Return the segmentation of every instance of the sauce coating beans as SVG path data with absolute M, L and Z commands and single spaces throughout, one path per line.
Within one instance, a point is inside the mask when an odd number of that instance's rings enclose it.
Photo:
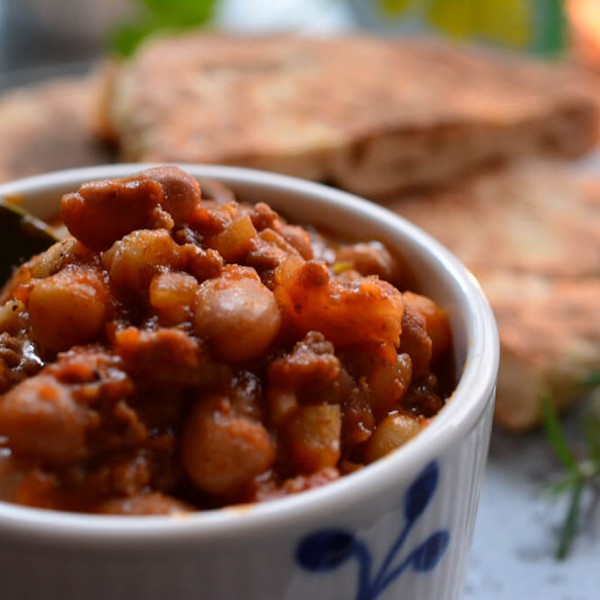
M 0 293 L 0 500 L 31 506 L 99 514 L 152 515 L 177 513 L 273 499 L 321 486 L 365 466 L 411 440 L 443 406 L 452 390 L 450 325 L 444 310 L 430 299 L 407 289 L 402 266 L 379 241 L 349 242 L 288 222 L 264 203 L 244 204 L 219 182 L 199 182 L 176 167 L 158 167 L 129 178 L 88 183 L 61 199 L 62 219 L 72 235 L 17 269 Z

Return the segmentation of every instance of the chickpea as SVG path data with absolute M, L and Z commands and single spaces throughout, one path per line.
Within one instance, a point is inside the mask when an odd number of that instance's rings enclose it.
M 193 214 L 200 204 L 201 194 L 200 186 L 197 180 L 192 176 L 177 167 L 171 166 L 162 166 L 146 170 L 144 173 L 148 178 L 159 183 L 163 191 L 164 195 L 161 205 L 173 218 L 176 226 L 193 220 Z
M 216 496 L 232 496 L 238 492 L 255 477 L 271 467 L 275 460 L 275 445 L 265 427 L 259 422 L 244 416 L 237 415 L 232 409 L 228 398 L 216 396 L 198 401 L 192 410 L 183 431 L 181 453 L 184 470 L 195 485 L 202 490 Z
M 373 462 L 406 443 L 418 434 L 422 427 L 421 423 L 417 418 L 404 414 L 392 414 L 383 419 L 373 434 L 366 443 L 364 456 L 367 463 Z
M 203 282 L 198 293 L 194 317 L 194 327 L 197 334 L 207 339 L 217 357 L 228 362 L 239 362 L 251 359 L 262 355 L 274 340 L 279 331 L 281 320 L 278 307 L 272 292 L 263 284 L 252 269 L 229 266 L 224 269 L 221 277 Z
M 180 272 L 166 272 L 158 274 L 152 279 L 149 290 L 150 303 L 159 316 L 164 325 L 176 325 L 190 319 L 196 295 L 199 285 L 195 278 L 188 274 Z
M 384 245 L 378 242 L 372 242 L 368 243 L 359 243 L 343 247 L 336 252 L 336 261 L 344 263 L 348 263 L 363 276 L 372 275 L 377 275 L 383 279 L 389 281 L 393 280 L 398 270 L 396 262 Z
M 103 333 L 105 320 L 110 309 L 110 298 L 107 286 L 99 273 L 93 269 L 72 267 L 59 272 L 52 276 L 35 282 L 28 303 L 31 327 L 34 337 L 45 351 L 55 353 L 73 346 L 93 341 Z
M 49 375 L 41 374 L 20 383 L 2 397 L 0 403 L 0 434 L 8 438 L 11 449 L 17 457 L 29 458 L 51 465 L 64 465 L 72 463 L 86 455 L 85 436 L 89 421 L 86 409 L 78 405 L 73 398 L 68 387 Z

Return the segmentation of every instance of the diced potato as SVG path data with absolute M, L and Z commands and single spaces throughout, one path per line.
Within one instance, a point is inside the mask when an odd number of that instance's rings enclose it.
M 371 392 L 370 404 L 376 417 L 380 417 L 392 410 L 405 394 L 411 382 L 412 376 L 412 362 L 408 354 L 403 353 L 398 355 L 394 362 L 379 360 L 375 362 L 367 374 L 367 382 Z
M 421 429 L 422 425 L 418 419 L 405 414 L 392 414 L 383 419 L 373 434 L 365 444 L 365 462 L 370 463 L 386 455 L 390 452 L 400 447 L 416 436 Z
M 249 215 L 244 215 L 234 220 L 220 233 L 211 239 L 209 245 L 220 253 L 226 261 L 231 262 L 239 260 L 251 250 L 252 239 L 258 234 Z
M 296 394 L 293 390 L 277 386 L 273 386 L 269 388 L 267 396 L 269 402 L 270 414 L 271 420 L 278 426 L 286 422 L 290 417 L 294 415 L 297 409 L 298 405 Z
M 72 268 L 61 271 L 50 277 L 35 282 L 28 303 L 28 307 L 33 335 L 45 351 L 53 353 L 68 349 L 73 346 L 93 341 L 103 334 L 105 321 L 110 311 L 110 296 L 107 286 L 99 273 L 91 269 L 81 268 Z
M 312 405 L 299 407 L 295 415 L 284 428 L 284 436 L 294 467 L 297 472 L 306 474 L 313 473 L 322 469 L 336 466 L 341 456 L 341 411 L 339 405 L 328 405 Z
M 152 279 L 149 289 L 149 297 L 150 303 L 159 316 L 163 325 L 177 325 L 191 318 L 192 310 L 199 285 L 194 276 L 180 272 L 163 272 L 158 274 Z
M 165 230 L 139 230 L 131 233 L 115 243 L 110 249 L 103 254 L 102 261 L 109 273 L 112 281 L 118 288 L 136 294 L 148 287 L 153 277 L 160 268 L 178 268 L 181 262 L 181 247 L 174 242 L 169 232 Z

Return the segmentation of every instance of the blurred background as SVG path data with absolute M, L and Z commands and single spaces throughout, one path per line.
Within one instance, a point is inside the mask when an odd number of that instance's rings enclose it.
M 129 52 L 140 39 L 160 29 L 183 29 L 198 26 L 248 32 L 280 32 L 327 33 L 359 28 L 387 35 L 412 35 L 425 31 L 460 39 L 469 39 L 551 57 L 571 52 L 591 63 L 598 62 L 600 38 L 600 3 L 596 0 L 277 0 L 100 0 L 0 0 L 0 84 L 5 86 L 41 77 L 60 70 L 74 72 L 84 70 L 92 60 L 109 52 Z
M 6 85 L 33 79 L 58 71 L 78 72 L 86 69 L 92 60 L 112 51 L 128 50 L 141 38 L 157 30 L 182 29 L 198 26 L 248 32 L 297 31 L 334 31 L 351 28 L 355 23 L 353 11 L 347 3 L 334 0 L 281 0 L 277 2 L 266 0 L 180 0 L 172 2 L 161 0 L 0 0 L 0 71 L 3 77 L 0 83 Z

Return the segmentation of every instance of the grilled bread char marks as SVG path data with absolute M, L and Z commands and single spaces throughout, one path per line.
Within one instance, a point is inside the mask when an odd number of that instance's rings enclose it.
M 502 349 L 495 422 L 511 431 L 525 431 L 539 424 L 541 419 L 541 398 L 548 394 L 560 409 L 572 405 L 582 393 L 581 381 L 600 365 L 600 231 L 600 182 L 596 176 L 575 173 L 563 165 L 550 162 L 525 161 L 478 176 L 452 191 L 434 193 L 392 202 L 391 208 L 430 232 L 459 256 L 476 274 L 493 307 L 499 326 Z
M 108 106 L 107 129 L 119 143 L 124 160 L 226 163 L 263 168 L 330 182 L 366 196 L 379 196 L 411 187 L 443 183 L 490 161 L 519 155 L 546 154 L 575 156 L 587 151 L 596 139 L 597 104 L 586 77 L 567 68 L 550 67 L 433 41 L 394 41 L 355 37 L 327 39 L 292 37 L 254 38 L 196 34 L 150 41 L 116 73 Z
M 479 280 L 490 299 L 500 326 L 502 347 L 501 374 L 498 384 L 498 398 L 496 410 L 496 422 L 507 429 L 519 432 L 528 430 L 541 422 L 541 399 L 549 396 L 559 410 L 567 408 L 584 395 L 583 380 L 598 369 L 600 360 L 600 277 L 547 277 L 533 274 L 496 271 L 480 273 Z
M 107 163 L 113 160 L 112 152 L 93 135 L 95 105 L 102 87 L 99 73 L 95 73 L 82 77 L 58 78 L 8 91 L 0 96 L 0 139 L 4 140 L 0 148 L 0 182 L 60 169 Z

